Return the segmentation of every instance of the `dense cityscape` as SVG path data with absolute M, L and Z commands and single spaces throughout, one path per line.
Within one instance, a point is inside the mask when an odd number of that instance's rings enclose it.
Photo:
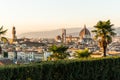
M 76 51 L 81 50 L 83 50 L 87 48 L 90 51 L 88 52 L 92 52 L 91 57 L 101 57 L 103 56 L 103 52 L 102 52 L 99 44 L 99 40 L 95 40 L 94 37 L 92 37 L 93 34 L 87 28 L 85 24 L 83 28 L 79 33 L 78 36 L 74 36 L 74 37 L 71 35 L 68 36 L 66 35 L 67 33 L 66 29 L 62 29 L 61 32 L 62 33 L 58 35 L 53 39 L 37 39 L 31 38 L 33 39 L 25 38 L 21 38 L 17 39 L 17 35 L 16 34 L 17 32 L 15 27 L 14 26 L 11 32 L 12 36 L 12 38 L 7 40 L 9 41 L 5 43 L 3 41 L 1 44 L 2 49 L 1 50 L 0 61 L 1 59 L 1 65 L 10 64 L 27 64 L 33 62 L 39 62 L 49 60 L 49 58 L 53 52 L 49 50 L 50 46 L 56 45 L 58 46 L 63 45 L 68 47 L 67 51 L 66 52 L 70 55 L 66 57 L 68 58 L 66 59 L 72 59 L 77 58 L 73 55 L 75 55 Z M 120 41 L 119 43 L 120 37 L 118 36 L 114 36 L 112 39 L 114 40 L 108 45 L 107 52 L 107 56 L 119 56 L 120 54 L 120 45 L 119 47 Z
M 0 0 L 0 80 L 120 80 L 120 17 L 120 13 L 119 9 L 120 5 L 120 0 L 63 0 Z

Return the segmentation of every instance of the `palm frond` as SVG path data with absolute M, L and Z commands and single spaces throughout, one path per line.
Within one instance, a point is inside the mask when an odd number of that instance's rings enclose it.
M 99 36 L 97 34 L 96 36 L 95 34 L 94 39 L 97 40 Z
M 0 35 L 3 35 L 8 31 L 6 30 L 2 31 L 0 31 Z
M 117 34 L 115 32 L 111 32 L 110 35 L 115 36 Z
M 5 42 L 4 43 L 8 42 L 8 39 L 5 37 L 1 37 L 1 41 Z
M 108 44 L 112 42 L 112 37 L 108 35 L 106 37 L 106 41 Z
M 98 31 L 96 30 L 92 30 L 93 33 L 96 33 Z
M 3 25 L 0 29 L 1 32 L 3 29 Z

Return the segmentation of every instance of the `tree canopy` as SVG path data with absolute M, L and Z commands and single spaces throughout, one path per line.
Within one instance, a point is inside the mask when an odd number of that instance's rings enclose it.
M 66 58 L 68 54 L 66 52 L 68 48 L 68 47 L 61 45 L 59 46 L 55 45 L 51 45 L 53 46 L 49 47 L 49 51 L 53 52 L 53 54 L 49 57 L 51 58 L 62 59 Z
M 97 22 L 97 24 L 93 27 L 96 29 L 91 32 L 95 33 L 95 39 L 99 39 L 100 47 L 104 48 L 103 49 L 104 56 L 106 56 L 106 53 L 107 45 L 112 42 L 112 36 L 115 36 L 116 34 L 114 31 L 116 30 L 113 28 L 113 24 L 111 24 L 110 20 L 106 20 L 108 21 L 101 21 Z

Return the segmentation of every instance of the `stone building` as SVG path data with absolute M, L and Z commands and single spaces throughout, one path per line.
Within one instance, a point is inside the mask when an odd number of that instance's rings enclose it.
M 15 42 L 16 42 L 17 38 L 16 34 L 16 30 L 14 26 L 13 25 L 12 34 L 12 43 Z
M 79 36 L 79 42 L 82 44 L 90 44 L 94 41 L 93 40 L 91 37 L 91 33 L 90 32 L 86 27 L 86 25 L 84 25 L 84 28 L 80 31 Z

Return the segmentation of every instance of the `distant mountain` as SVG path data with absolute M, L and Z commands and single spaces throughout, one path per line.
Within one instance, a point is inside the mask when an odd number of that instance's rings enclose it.
M 119 37 L 120 35 L 120 27 L 119 27 L 115 29 L 115 31 Z
M 24 38 L 22 37 L 31 38 L 54 38 L 58 35 L 61 35 L 62 33 L 62 29 L 56 29 L 58 30 L 44 31 L 36 32 L 32 32 L 24 33 L 17 36 L 20 38 Z M 80 32 L 82 28 L 67 28 L 66 31 L 68 37 L 70 35 L 75 36 L 79 36 L 79 32 Z M 120 27 L 116 28 L 116 32 L 119 36 L 120 34 Z M 87 28 L 91 31 L 93 28 Z
M 31 38 L 54 38 L 58 35 L 62 35 L 62 29 L 56 29 L 58 30 L 44 31 L 36 32 L 32 32 L 24 33 L 17 36 L 20 38 L 24 38 L 22 37 Z M 67 27 L 66 32 L 68 36 L 69 34 L 74 36 L 78 36 L 81 29 L 82 28 L 68 28 Z
M 33 32 L 24 33 L 20 35 L 17 36 L 20 38 L 24 37 L 29 38 L 54 38 L 58 35 L 62 35 L 62 29 L 59 29 L 55 30 L 47 31 Z M 68 34 L 72 35 L 72 33 L 75 37 L 77 34 L 77 37 L 79 33 L 81 29 L 82 28 L 70 28 L 66 29 L 67 35 L 70 35 Z

